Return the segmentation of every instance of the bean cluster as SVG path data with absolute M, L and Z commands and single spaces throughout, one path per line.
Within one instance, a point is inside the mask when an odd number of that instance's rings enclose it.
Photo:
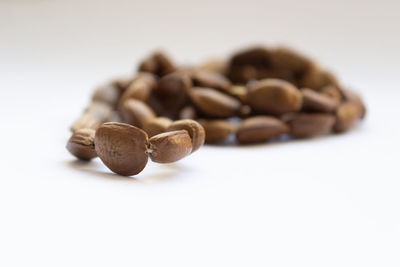
M 357 122 L 365 117 L 366 109 L 360 96 L 341 85 L 332 73 L 322 68 L 314 61 L 286 47 L 268 48 L 256 47 L 236 53 L 227 60 L 217 60 L 209 61 L 199 66 L 177 66 L 165 53 L 157 52 L 142 60 L 135 76 L 115 79 L 97 88 L 93 94 L 91 103 L 71 127 L 73 134 L 67 145 L 67 149 L 79 159 L 89 160 L 97 156 L 113 171 L 122 175 L 135 175 L 144 169 L 149 157 L 153 162 L 168 163 L 177 161 L 197 150 L 204 143 L 225 143 L 250 144 L 290 138 L 307 138 L 330 133 L 342 133 L 351 129 Z

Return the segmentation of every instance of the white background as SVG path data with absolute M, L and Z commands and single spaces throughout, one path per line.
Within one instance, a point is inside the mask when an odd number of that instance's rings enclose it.
M 400 129 L 399 122 L 400 2 L 395 0 L 371 1 L 255 1 L 166 1 L 0 0 L 0 109 L 2 113 L 0 133 L 0 266 L 308 266 L 400 266 L 400 173 L 399 169 Z M 176 164 L 162 165 L 151 163 L 137 177 L 127 178 L 111 174 L 98 159 L 89 164 L 78 163 L 64 148 L 70 134 L 68 128 L 87 103 L 94 86 L 112 77 L 132 73 L 140 59 L 156 48 L 165 48 L 179 63 L 200 63 L 202 59 L 222 55 L 226 56 L 238 49 L 256 43 L 269 45 L 288 44 L 314 57 L 340 77 L 342 82 L 361 92 L 368 104 L 368 117 L 358 128 L 346 135 L 321 137 L 312 140 L 244 147 L 206 147 Z

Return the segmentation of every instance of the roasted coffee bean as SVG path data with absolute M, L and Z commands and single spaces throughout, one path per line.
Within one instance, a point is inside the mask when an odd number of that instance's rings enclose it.
M 183 120 L 184 119 L 196 119 L 197 115 L 195 108 L 191 106 L 187 106 L 183 108 L 180 111 L 179 115 L 179 119 Z
M 102 123 L 109 120 L 113 113 L 113 108 L 109 105 L 105 103 L 96 101 L 97 102 L 92 102 L 90 105 L 78 119 L 74 123 L 71 127 L 71 131 L 74 132 L 80 129 L 82 129 L 87 128 L 96 130 L 100 125 Z
M 185 94 L 189 88 L 191 88 L 193 85 L 189 75 L 185 72 L 173 72 L 173 73 L 166 75 L 160 79 L 159 85 L 157 89 L 157 93 L 161 95 L 171 95 L 175 96 L 176 95 Z
M 283 80 L 273 79 L 266 79 L 258 82 L 253 83 L 249 86 L 246 100 L 249 106 L 250 106 L 255 110 L 262 113 L 274 115 L 281 115 L 286 113 L 295 112 L 301 109 L 302 102 L 302 95 L 296 87 L 289 83 Z
M 197 70 L 192 73 L 191 77 L 193 81 L 194 86 L 199 87 L 203 87 L 216 89 L 223 92 L 229 92 L 229 90 L 231 86 L 231 82 L 224 76 L 220 74 L 214 72 L 210 72 L 202 70 Z
M 218 91 L 210 88 L 204 88 L 194 87 L 189 91 L 189 95 L 196 107 L 204 113 L 210 116 L 219 117 L 229 117 L 237 115 L 240 109 L 241 105 L 240 101 L 239 101 L 233 97 L 229 96 Z
M 348 90 L 342 90 L 343 95 L 346 102 L 350 102 L 354 103 L 358 105 L 360 110 L 360 116 L 358 116 L 362 119 L 365 117 L 366 113 L 366 108 L 360 96 L 356 93 L 352 91 Z
M 84 160 L 90 160 L 93 158 L 97 157 L 97 154 L 95 150 L 94 145 L 95 130 L 91 129 L 80 129 L 73 133 L 73 134 L 69 140 L 66 147 L 69 152 L 73 155 L 79 159 Z
M 293 117 L 288 123 L 290 127 L 290 134 L 294 137 L 300 138 L 311 137 L 326 134 L 330 132 L 335 122 L 335 116 L 329 114 L 307 113 L 301 113 L 293 115 Z
M 119 103 L 121 105 L 127 100 L 131 98 L 139 100 L 144 102 L 148 101 L 150 95 L 153 89 L 158 85 L 157 80 L 155 76 L 149 73 L 139 73 L 137 76 L 131 83 L 122 95 Z
M 236 126 L 232 123 L 228 121 L 222 120 L 200 120 L 199 122 L 203 127 L 205 131 L 205 142 L 208 143 L 219 143 L 224 141 L 228 139 L 231 134 L 235 132 L 236 128 Z
M 197 122 L 193 120 L 185 119 L 183 120 L 179 120 L 174 122 L 168 127 L 167 131 L 187 130 L 185 131 L 187 131 L 192 141 L 192 152 L 196 151 L 197 150 L 204 144 L 205 138 L 205 132 L 203 127 Z
M 330 85 L 335 87 L 340 88 L 339 83 L 336 77 L 331 73 L 325 70 L 320 69 L 319 65 L 313 64 L 311 68 L 309 68 L 307 72 L 303 75 L 301 81 L 299 82 L 301 87 L 308 88 L 318 91 L 322 90 L 325 86 L 329 86 Z
M 142 129 L 147 133 L 149 137 L 152 137 L 159 134 L 166 132 L 168 127 L 172 124 L 173 121 L 171 119 L 164 117 L 157 117 L 145 123 L 144 124 Z
M 156 135 L 149 139 L 149 156 L 153 162 L 162 163 L 171 163 L 179 160 L 190 154 L 192 150 L 192 144 L 190 136 L 186 130 L 180 130 L 178 131 L 174 131 L 163 133 Z
M 125 91 L 135 78 L 136 77 L 128 76 L 124 76 L 126 77 L 121 77 L 114 79 L 111 83 L 112 85 L 117 87 L 119 89 L 120 93 L 121 94 Z
M 144 60 L 142 62 L 139 67 L 139 71 L 148 72 L 152 73 L 161 77 L 172 72 L 176 69 L 173 62 L 172 61 L 167 55 L 162 52 L 156 52 Z
M 258 143 L 267 141 L 269 139 L 281 136 L 281 135 L 289 132 L 289 128 L 285 123 L 278 119 L 273 117 L 267 116 L 258 116 L 246 119 L 239 125 L 236 133 L 236 137 L 238 142 L 242 144 Z
M 335 99 L 323 94 L 310 89 L 305 88 L 300 90 L 303 96 L 303 110 L 309 111 L 326 112 L 332 112 L 336 110 L 340 103 Z
M 234 85 L 230 87 L 228 91 L 228 94 L 233 96 L 240 100 L 242 103 L 246 103 L 247 90 L 246 86 Z
M 261 47 L 256 47 L 235 53 L 230 60 L 228 70 L 228 76 L 233 82 L 238 83 L 244 84 L 251 80 L 255 80 L 262 79 L 268 77 L 263 77 L 262 72 L 265 70 L 270 70 L 272 66 L 272 62 L 271 51 L 265 48 Z
M 147 122 L 151 120 L 156 117 L 156 116 L 153 110 L 146 104 L 140 101 L 133 99 L 128 99 L 128 100 L 124 102 L 120 108 L 120 115 L 123 121 L 124 122 L 140 128 Z
M 276 48 L 271 51 L 271 59 L 273 68 L 281 71 L 284 70 L 296 75 L 300 75 L 306 71 L 311 68 L 312 62 L 311 60 L 296 52 L 289 48 L 280 46 Z
M 201 65 L 200 64 L 199 69 L 210 72 L 218 73 L 224 75 L 226 74 L 227 66 L 227 62 L 224 60 L 216 59 L 212 59 L 214 60 L 209 60 L 205 62 Z
M 362 113 L 362 110 L 359 104 L 355 102 L 347 102 L 342 104 L 341 104 L 338 108 L 336 112 L 336 122 L 334 126 L 334 131 L 338 133 L 346 132 L 347 131 L 354 126 Z
M 148 160 L 148 156 L 147 152 L 148 148 L 148 135 L 142 130 L 133 126 L 123 123 L 109 122 L 101 125 L 96 132 L 94 141 L 97 154 L 106 166 L 114 172 L 126 176 L 136 175 L 142 171 L 146 165 Z
M 119 100 L 120 94 L 120 89 L 115 86 L 116 85 L 111 84 L 107 84 L 105 85 L 99 86 L 95 91 L 92 97 L 92 101 L 97 102 L 102 102 L 114 107 L 116 106 Z
M 324 94 L 324 95 L 328 96 L 333 99 L 339 103 L 341 103 L 343 99 L 342 95 L 341 90 L 336 87 L 331 85 L 326 85 L 328 86 L 324 86 L 320 91 L 320 93 Z

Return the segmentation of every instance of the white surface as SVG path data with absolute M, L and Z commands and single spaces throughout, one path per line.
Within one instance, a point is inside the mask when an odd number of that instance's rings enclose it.
M 0 106 L 2 113 L 1 140 L 0 217 L 0 266 L 294 266 L 400 266 L 400 236 L 399 113 L 399 6 L 399 1 L 245 1 L 239 4 L 234 1 L 158 1 L 78 1 L 0 0 Z M 163 47 L 178 61 L 196 63 L 203 58 L 228 54 L 236 49 L 256 42 L 268 44 L 287 43 L 313 56 L 337 73 L 344 82 L 361 91 L 370 109 L 366 121 L 349 134 L 281 144 L 269 144 L 251 147 L 204 147 L 198 152 L 176 164 L 166 165 L 149 164 L 141 174 L 134 178 L 126 178 L 111 174 L 97 159 L 87 165 L 75 162 L 64 147 L 69 134 L 68 127 L 84 107 L 95 85 L 113 76 L 131 72 L 139 60 L 154 48 Z

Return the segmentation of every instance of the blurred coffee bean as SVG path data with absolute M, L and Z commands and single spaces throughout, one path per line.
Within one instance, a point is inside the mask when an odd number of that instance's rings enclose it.
M 236 126 L 232 123 L 228 121 L 222 120 L 199 120 L 199 122 L 203 127 L 205 131 L 205 142 L 208 143 L 219 143 L 225 141 L 231 134 L 235 132 L 236 128 Z
M 173 121 L 171 119 L 164 117 L 156 117 L 158 118 L 154 118 L 149 121 L 145 122 L 142 129 L 147 133 L 149 137 L 152 137 L 159 134 L 166 132 L 168 127 L 172 124 Z
M 347 90 L 342 90 L 343 95 L 346 102 L 351 102 L 357 104 L 359 107 L 360 112 L 360 116 L 358 116 L 362 119 L 365 117 L 366 113 L 366 107 L 361 98 L 358 94 L 353 91 Z
M 340 103 L 335 99 L 323 94 L 310 89 L 305 88 L 300 90 L 303 96 L 303 110 L 309 111 L 326 112 L 332 112 L 336 110 Z
M 354 102 L 347 102 L 342 104 L 341 104 L 338 108 L 336 112 L 336 122 L 334 126 L 334 131 L 337 133 L 342 133 L 347 131 L 353 127 L 357 122 L 360 117 L 360 114 L 362 114 L 362 110 L 360 105 L 358 103 Z
M 335 122 L 335 116 L 330 114 L 306 113 L 298 113 L 293 116 L 292 119 L 288 121 L 290 128 L 290 134 L 294 137 L 300 138 L 311 137 L 319 135 L 328 134 L 331 130 Z
M 231 86 L 231 82 L 224 76 L 220 74 L 212 72 L 210 72 L 202 70 L 198 70 L 193 72 L 191 77 L 193 81 L 194 86 L 199 87 L 203 87 L 216 89 L 223 92 L 228 92 Z
M 129 99 L 126 101 L 121 105 L 119 110 L 121 118 L 122 118 L 123 122 L 137 127 L 142 128 L 145 123 L 151 120 L 156 117 L 156 116 L 153 110 L 146 104 L 145 103 L 138 100 L 133 99 Z
M 244 120 L 239 126 L 236 133 L 236 137 L 238 142 L 242 144 L 258 143 L 263 142 L 275 137 L 279 137 L 281 135 L 289 132 L 289 128 L 285 123 L 278 119 L 274 117 L 266 116 L 256 116 Z
M 194 87 L 189 91 L 189 95 L 192 101 L 199 110 L 206 114 L 210 116 L 217 117 L 229 117 L 237 115 L 240 109 L 241 105 L 240 101 L 239 101 L 233 97 L 229 96 L 218 91 L 210 88 L 204 88 Z
M 139 71 L 148 72 L 152 73 L 160 77 L 161 77 L 174 71 L 175 71 L 176 67 L 172 61 L 167 55 L 162 52 L 156 52 L 151 55 L 142 61 L 142 62 L 139 66 Z
M 281 115 L 286 113 L 295 112 L 301 109 L 302 101 L 302 95 L 296 87 L 289 83 L 283 80 L 273 79 L 266 79 L 258 82 L 253 83 L 248 87 L 248 91 L 246 101 L 250 107 L 259 112 L 267 114 L 276 115 Z

